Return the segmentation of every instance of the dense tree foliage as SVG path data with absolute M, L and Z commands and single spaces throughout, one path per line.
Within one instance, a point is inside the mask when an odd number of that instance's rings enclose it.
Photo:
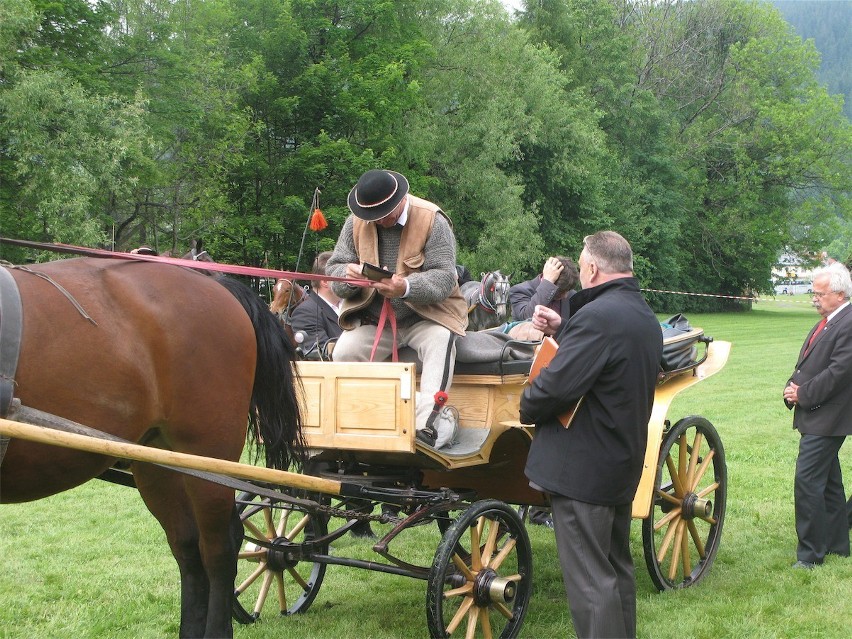
M 852 0 L 771 0 L 772 5 L 778 8 L 785 20 L 792 25 L 796 32 L 804 39 L 812 39 L 820 55 L 821 63 L 817 74 L 821 82 L 825 84 L 831 94 L 839 94 L 845 96 L 844 111 L 847 118 L 852 119 L 852 40 L 849 33 L 852 28 Z
M 849 120 L 817 80 L 819 57 L 811 42 L 803 41 L 769 4 L 735 0 L 534 0 L 513 17 L 495 0 L 321 0 L 5 0 L 0 6 L 0 233 L 9 236 L 129 249 L 142 243 L 182 254 L 198 236 L 220 261 L 306 270 L 314 253 L 332 247 L 347 212 L 345 195 L 363 171 L 380 165 L 407 173 L 413 192 L 438 202 L 453 219 L 462 260 L 475 272 L 500 268 L 520 278 L 534 274 L 547 254 L 577 255 L 583 236 L 601 228 L 616 228 L 634 244 L 637 273 L 646 287 L 732 294 L 769 288 L 769 270 L 781 249 L 818 250 L 852 234 Z M 331 227 L 324 232 L 305 233 L 315 193 Z M 657 308 L 685 305 L 660 294 Z

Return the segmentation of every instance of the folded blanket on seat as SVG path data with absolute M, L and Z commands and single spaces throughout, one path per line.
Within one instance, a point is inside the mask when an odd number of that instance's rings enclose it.
M 511 336 L 505 333 L 499 328 L 469 332 L 464 336 L 456 339 L 456 361 L 464 363 L 474 363 L 532 359 L 537 343 L 515 341 Z

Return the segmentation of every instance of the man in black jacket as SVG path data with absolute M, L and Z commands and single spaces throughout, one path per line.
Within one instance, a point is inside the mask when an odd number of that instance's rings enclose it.
M 548 334 L 557 334 L 559 350 L 549 365 L 523 393 L 520 405 L 521 422 L 536 425 L 525 471 L 532 485 L 550 494 L 558 552 L 577 637 L 636 637 L 635 584 L 629 541 L 632 501 L 642 472 L 648 426 L 662 351 L 662 336 L 659 322 L 644 300 L 632 271 L 632 249 L 623 236 L 608 230 L 586 237 L 579 261 L 580 280 L 583 290 L 572 297 L 570 318 L 566 323 L 554 310 L 538 305 L 533 315 L 533 325 Z M 582 402 L 570 427 L 563 427 L 557 417 L 583 397 Z
M 293 332 L 302 334 L 302 341 L 300 347 L 306 359 L 330 360 L 333 347 L 342 332 L 338 322 L 340 299 L 333 291 L 329 282 L 325 280 L 312 280 L 311 285 L 312 289 L 305 300 L 292 310 L 290 320 Z M 330 250 L 319 254 L 315 259 L 312 271 L 315 274 L 325 274 L 326 265 L 332 254 Z

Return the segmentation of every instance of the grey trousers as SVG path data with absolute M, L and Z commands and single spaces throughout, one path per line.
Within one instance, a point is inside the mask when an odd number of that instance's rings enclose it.
M 825 553 L 831 553 L 846 556 L 850 555 L 849 524 L 846 508 L 846 497 L 843 485 L 838 453 L 845 440 L 845 436 L 821 436 L 805 434 L 801 436 L 796 464 L 794 486 L 795 522 L 798 539 L 797 559 L 804 562 L 820 564 L 824 562 Z
M 577 638 L 634 638 L 636 634 L 636 591 L 633 565 L 629 543 L 632 504 L 613 507 L 590 504 L 557 495 L 550 495 L 557 548 L 569 605 Z
M 438 390 L 448 391 L 451 385 L 455 361 L 455 335 L 446 328 L 433 322 L 424 320 L 405 328 L 399 328 L 397 332 L 398 348 L 407 346 L 415 350 L 422 365 L 422 370 L 419 389 L 421 398 L 416 407 L 416 430 L 422 430 L 434 406 L 434 395 Z M 369 361 L 377 330 L 376 325 L 363 325 L 354 329 L 345 331 L 338 339 L 333 352 L 333 361 Z M 393 336 L 389 324 L 383 330 L 375 355 L 375 361 L 384 361 L 390 359 L 392 354 Z

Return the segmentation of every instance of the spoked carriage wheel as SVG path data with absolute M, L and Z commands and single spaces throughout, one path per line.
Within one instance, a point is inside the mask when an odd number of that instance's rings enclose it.
M 266 605 L 283 616 L 306 611 L 314 600 L 324 578 L 326 564 L 312 562 L 302 556 L 304 542 L 325 536 L 327 528 L 324 518 L 307 513 L 280 501 L 243 492 L 238 498 L 238 509 L 245 533 L 245 540 L 238 556 L 238 568 L 233 606 L 233 618 L 240 623 L 249 624 L 258 619 Z M 273 545 L 270 550 L 251 540 L 267 541 Z M 324 554 L 328 551 L 327 546 L 318 550 Z
M 724 453 L 720 438 L 711 423 L 702 417 L 692 416 L 680 420 L 668 433 L 662 444 L 651 513 L 642 523 L 644 554 L 650 576 L 659 590 L 689 587 L 695 584 L 709 571 L 719 546 L 725 516 L 727 480 Z
M 486 639 L 518 637 L 529 602 L 532 579 L 532 559 L 529 538 L 517 512 L 504 503 L 496 500 L 483 500 L 475 503 L 448 528 L 439 544 L 428 578 L 427 607 L 427 621 L 431 637 L 482 637 Z

